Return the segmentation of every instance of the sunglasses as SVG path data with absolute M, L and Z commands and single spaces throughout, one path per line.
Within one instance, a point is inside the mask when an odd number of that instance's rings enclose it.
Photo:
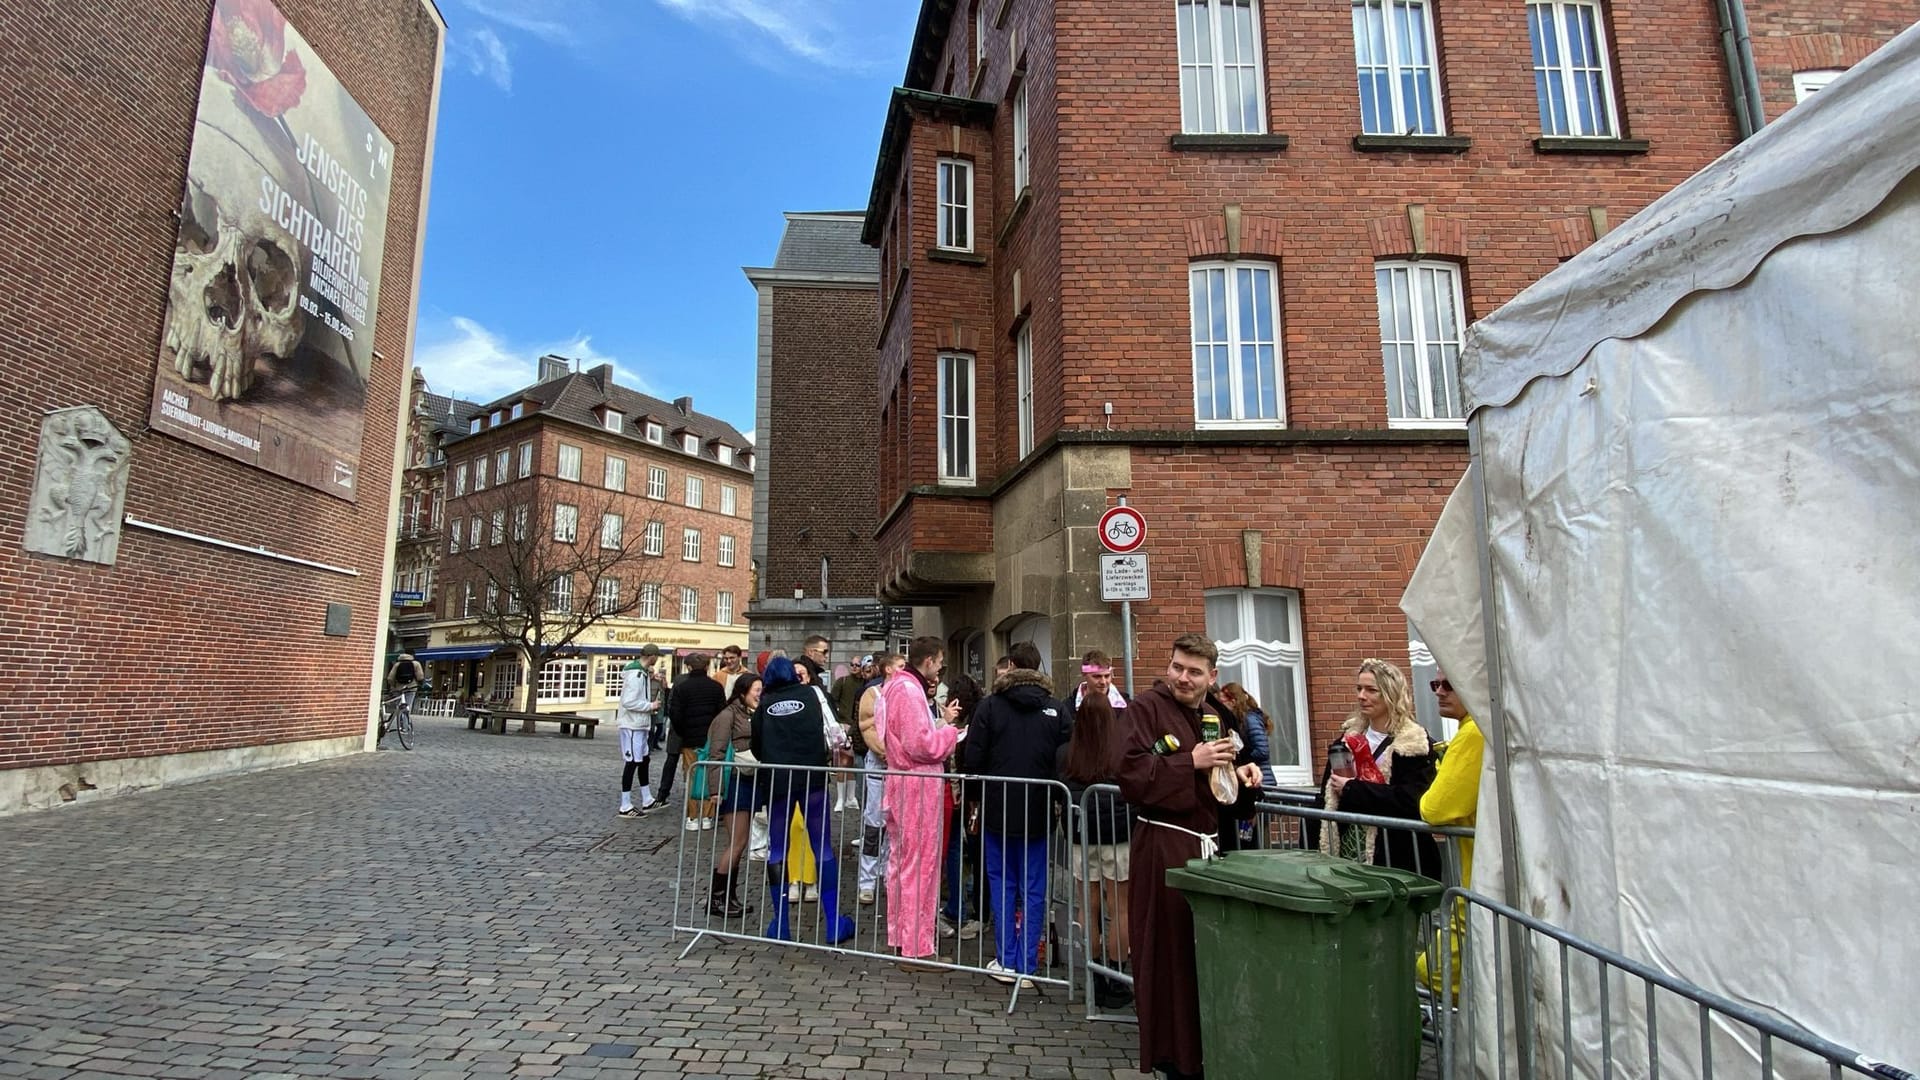
M 1436 679 L 1429 682 L 1430 690 L 1436 694 L 1444 690 L 1450 693 L 1453 691 L 1453 687 L 1449 680 L 1445 679 Z

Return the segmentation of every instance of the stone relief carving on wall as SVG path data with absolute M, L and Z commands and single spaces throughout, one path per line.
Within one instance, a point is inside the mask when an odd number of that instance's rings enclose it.
M 67 558 L 110 564 L 116 562 L 132 445 L 96 407 L 85 406 L 54 411 L 43 419 L 36 475 L 23 540 L 25 550 Z

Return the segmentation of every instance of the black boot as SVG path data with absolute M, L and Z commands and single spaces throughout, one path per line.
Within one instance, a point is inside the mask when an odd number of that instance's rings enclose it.
M 747 913 L 732 895 L 732 886 L 729 874 L 713 872 L 707 914 L 725 919 L 736 919 L 741 918 Z
M 1094 997 L 1096 1005 L 1102 1008 L 1111 1009 L 1123 1008 L 1132 1004 L 1134 1000 L 1134 993 L 1130 987 L 1119 980 L 1097 973 L 1094 977 Z

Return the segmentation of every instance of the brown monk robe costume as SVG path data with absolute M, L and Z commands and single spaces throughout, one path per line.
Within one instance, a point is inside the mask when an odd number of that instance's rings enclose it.
M 1233 821 L 1251 817 L 1259 792 L 1243 785 L 1237 804 L 1222 806 L 1209 790 L 1209 773 L 1194 769 L 1191 749 L 1202 741 L 1201 711 L 1183 706 L 1162 681 L 1114 716 L 1124 735 L 1118 781 L 1121 795 L 1139 816 L 1131 838 L 1131 904 L 1129 921 L 1142 1071 L 1167 1070 L 1197 1076 L 1203 1071 L 1192 913 L 1182 893 L 1165 885 L 1165 871 L 1202 855 L 1202 840 L 1179 829 L 1216 836 L 1220 851 L 1233 850 L 1238 837 Z M 1220 717 L 1222 733 L 1240 730 L 1240 721 L 1209 692 L 1201 708 Z M 1179 749 L 1163 757 L 1153 753 L 1154 744 L 1169 733 L 1179 740 Z M 1243 747 L 1234 764 L 1251 764 L 1251 750 Z

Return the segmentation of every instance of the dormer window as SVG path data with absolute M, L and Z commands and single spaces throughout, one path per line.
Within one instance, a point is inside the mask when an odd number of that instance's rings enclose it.
M 731 465 L 733 460 L 733 448 L 725 444 L 719 444 L 716 448 L 718 462 L 723 465 Z
M 525 415 L 525 402 L 518 402 L 511 407 L 510 414 L 510 419 L 517 420 L 521 418 Z
M 685 453 L 698 456 L 699 452 L 699 440 L 697 436 L 690 433 L 682 434 L 682 447 Z
M 622 433 L 624 425 L 624 414 L 618 411 L 609 409 L 603 412 L 602 420 L 606 430 L 615 433 Z
M 658 445 L 664 442 L 664 430 L 662 424 L 655 422 L 648 422 L 645 427 L 645 437 L 648 442 Z
M 497 426 L 503 423 L 506 415 L 504 410 L 495 410 L 491 415 L 491 426 Z
M 481 430 L 483 422 L 483 417 L 476 416 L 469 421 L 469 434 L 476 434 Z
M 742 467 L 751 470 L 753 467 L 753 454 L 749 451 L 742 451 L 740 462 Z

